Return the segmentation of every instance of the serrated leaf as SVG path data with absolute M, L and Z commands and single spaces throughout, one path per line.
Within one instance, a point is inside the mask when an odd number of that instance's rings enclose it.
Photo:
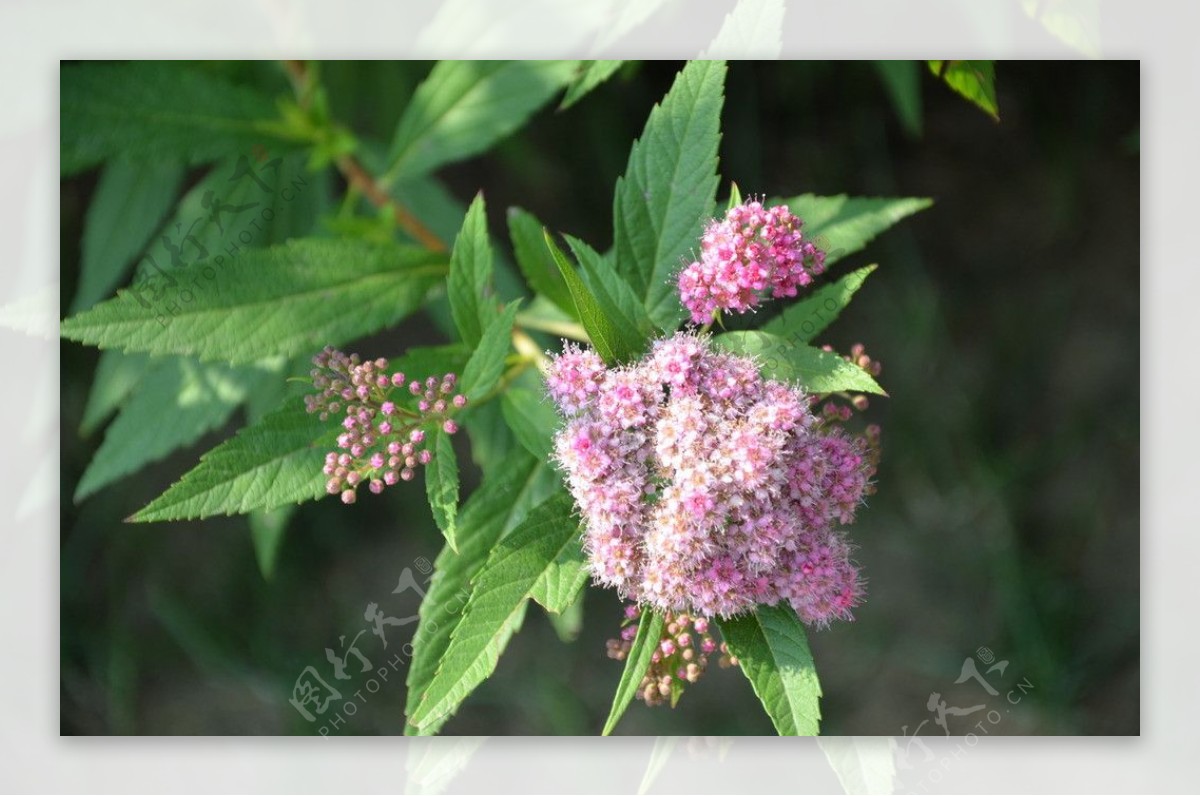
M 427 496 L 435 521 L 451 549 L 457 550 L 457 523 L 459 488 L 459 476 L 456 455 L 452 445 L 450 435 L 439 429 L 433 432 L 433 439 L 429 447 L 433 454 L 432 458 L 425 468 Z
M 73 498 L 78 502 L 111 483 L 163 458 L 178 448 L 192 444 L 206 433 L 223 426 L 246 395 L 257 374 L 251 369 L 231 369 L 227 366 L 201 363 L 183 358 L 173 357 L 154 363 L 133 388 L 131 395 L 115 421 L 107 429 L 104 440 L 81 477 Z
M 137 162 L 121 157 L 108 163 L 102 171 L 86 213 L 82 242 L 80 277 L 72 305 L 73 313 L 87 308 L 109 295 L 121 282 L 135 258 L 146 246 L 152 235 L 169 213 L 184 178 L 184 169 L 177 160 Z
M 460 392 L 465 395 L 469 401 L 476 401 L 488 394 L 496 385 L 504 371 L 505 360 L 511 345 L 512 328 L 520 302 L 520 298 L 509 303 L 499 315 L 495 316 L 485 330 L 479 344 L 464 367 L 460 381 Z
M 635 697 L 639 686 L 649 666 L 662 634 L 664 623 L 663 616 L 643 607 L 639 620 L 638 630 L 626 659 L 624 669 L 616 690 L 610 712 L 602 732 L 604 736 L 610 735 L 629 705 Z
M 717 184 L 717 156 L 726 67 L 722 61 L 692 61 L 681 72 L 663 101 L 652 110 L 641 137 L 633 144 L 625 174 L 618 179 L 614 199 L 614 242 L 617 270 L 642 298 L 651 320 L 662 330 L 673 330 L 684 316 L 674 280 L 686 256 L 697 248 L 703 227 L 713 214 Z
M 654 326 L 647 312 L 628 283 L 619 275 L 610 262 L 583 241 L 567 234 L 563 236 L 583 271 L 583 279 L 596 299 L 601 309 L 623 334 L 629 347 L 638 352 L 644 349 L 649 338 L 654 335 Z
M 813 736 L 819 734 L 821 690 L 803 626 L 790 607 L 780 606 L 760 606 L 752 613 L 719 622 L 720 629 L 731 653 L 738 658 L 740 669 L 750 682 L 779 734 L 783 736 Z
M 582 62 L 583 65 L 568 87 L 564 98 L 559 106 L 559 110 L 564 110 L 570 107 L 611 77 L 623 64 L 624 60 L 592 60 Z
M 804 222 L 803 233 L 807 238 L 819 240 L 827 252 L 825 264 L 830 266 L 839 260 L 862 249 L 878 235 L 902 219 L 932 205 L 932 200 L 924 198 L 850 197 L 843 195 L 820 197 L 810 193 L 785 199 L 772 199 L 771 203 L 785 203 Z
M 764 60 L 774 60 L 779 58 L 782 50 L 782 35 L 785 11 L 784 0 L 739 0 L 731 12 L 727 14 L 721 27 L 716 36 L 700 57 L 704 59 L 720 58 Z
M 581 278 L 547 230 L 544 235 L 547 247 L 566 283 L 576 307 L 576 312 L 596 351 L 607 364 L 611 365 L 626 361 L 634 357 L 641 347 L 636 332 L 628 327 L 623 327 L 606 312 L 598 299 Z
M 779 336 L 793 343 L 808 343 L 837 318 L 869 275 L 875 271 L 878 265 L 871 265 L 856 270 L 838 280 L 822 287 L 805 299 L 789 306 L 778 316 L 763 326 L 759 331 Z
M 713 338 L 714 343 L 734 353 L 755 357 L 764 376 L 785 381 L 798 381 L 807 391 L 815 393 L 829 393 L 847 391 L 887 394 L 864 369 L 830 352 L 804 345 L 797 345 L 784 338 L 758 331 L 738 331 L 721 334 Z
M 517 207 L 510 207 L 508 213 L 508 225 L 516 262 L 532 291 L 543 296 L 572 318 L 578 319 L 577 311 L 564 279 L 546 246 L 543 234 L 543 225 L 531 214 Z
M 482 193 L 476 195 L 468 209 L 452 250 L 447 289 L 452 315 L 464 342 L 470 346 L 478 345 L 484 329 L 495 316 L 494 290 L 492 286 L 493 258 L 488 236 L 485 202 Z
M 151 358 L 144 354 L 127 354 L 114 350 L 101 352 L 79 432 L 85 436 L 89 435 L 114 411 L 122 404 L 144 376 L 151 363 Z
M 236 365 L 279 355 L 289 356 L 341 343 L 395 323 L 419 307 L 429 289 L 446 273 L 444 258 L 416 247 L 369 244 L 357 241 L 305 239 L 259 251 L 247 251 L 231 264 L 206 261 L 180 269 L 170 283 L 160 278 L 161 294 L 136 287 L 86 312 L 62 321 L 62 333 L 65 338 L 105 348 L 198 356 L 201 360 L 224 360 Z
M 295 510 L 295 506 L 287 505 L 268 511 L 253 510 L 248 515 L 251 539 L 253 544 L 256 559 L 264 580 L 270 580 L 273 576 L 288 523 Z
M 500 640 L 508 634 L 511 625 L 547 569 L 553 566 L 565 548 L 578 538 L 578 520 L 573 515 L 573 502 L 569 495 L 560 492 L 532 510 L 522 523 L 496 545 L 475 578 L 472 593 L 434 677 L 409 721 L 421 728 L 426 728 L 452 714 L 466 697 L 495 670 L 501 650 Z
M 516 438 L 526 450 L 543 460 L 549 459 L 553 447 L 553 437 L 561 421 L 557 412 L 544 395 L 522 388 L 510 388 L 502 395 L 501 404 L 504 419 Z
M 923 120 L 921 102 L 921 72 L 918 62 L 910 60 L 878 60 L 873 62 L 884 86 L 894 109 L 906 132 L 912 137 L 918 137 L 922 134 Z
M 846 794 L 891 794 L 895 792 L 896 756 L 893 748 L 895 744 L 894 739 L 884 736 L 821 736 L 817 741 Z
M 743 199 L 739 188 L 736 182 L 732 182 L 730 188 L 730 194 L 726 206 L 726 212 L 743 203 Z
M 250 89 L 225 82 L 214 75 L 162 61 L 157 62 L 95 63 L 63 66 L 60 75 L 61 174 L 66 177 L 121 154 L 146 162 L 180 159 L 193 166 L 212 161 L 227 154 L 251 152 L 255 147 L 292 148 L 297 142 L 282 133 L 273 101 Z
M 399 123 L 390 151 L 385 183 L 426 174 L 443 165 L 481 152 L 516 129 L 540 107 L 546 103 L 570 80 L 577 63 L 573 61 L 440 61 L 416 90 Z
M 952 61 L 929 60 L 928 65 L 931 72 L 956 92 L 973 103 L 998 122 L 999 115 L 995 89 L 994 62 L 988 60 L 970 61 L 972 60 Z
M 588 580 L 589 572 L 587 560 L 577 533 L 575 538 L 562 549 L 556 559 L 549 565 L 536 582 L 530 594 L 534 601 L 553 614 L 562 614 L 575 602 Z
M 267 509 L 318 498 L 325 493 L 326 478 L 322 472 L 326 452 L 334 448 L 339 427 L 329 428 L 307 413 L 302 400 L 293 397 L 280 408 L 203 455 L 199 464 L 161 495 L 129 519 L 139 522 L 190 519 L 245 513 L 253 509 Z

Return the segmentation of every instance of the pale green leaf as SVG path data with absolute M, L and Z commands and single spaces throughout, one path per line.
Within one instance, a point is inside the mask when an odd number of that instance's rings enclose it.
M 704 59 L 721 58 L 749 60 L 774 60 L 779 58 L 782 50 L 782 32 L 784 28 L 785 5 L 783 0 L 739 0 L 731 12 L 727 14 L 717 35 L 700 56 Z
M 589 574 L 587 560 L 582 548 L 578 533 L 574 541 L 563 548 L 555 560 L 549 565 L 536 582 L 530 595 L 534 601 L 553 614 L 562 614 L 576 601 L 588 580 Z
M 425 691 L 410 720 L 418 727 L 427 727 L 452 714 L 466 697 L 495 670 L 501 650 L 500 640 L 509 635 L 512 624 L 546 570 L 552 567 L 564 550 L 578 539 L 578 520 L 573 515 L 573 502 L 569 495 L 560 493 L 534 508 L 520 525 L 496 545 L 475 578 L 473 590 L 436 673 Z
M 995 87 L 994 62 L 987 60 L 972 60 L 951 61 L 929 60 L 928 64 L 931 72 L 946 83 L 950 88 L 973 103 L 998 122 L 999 116 Z
M 818 241 L 827 254 L 825 264 L 829 266 L 841 259 L 864 248 L 872 239 L 902 219 L 930 206 L 933 200 L 922 198 L 893 198 L 833 196 L 817 196 L 806 194 L 786 199 L 772 199 L 771 203 L 785 203 L 804 222 L 803 231 L 805 236 Z
M 577 67 L 574 61 L 448 61 L 439 62 L 417 89 L 398 125 L 390 151 L 385 183 L 426 174 L 441 166 L 479 153 L 511 133 L 566 85 Z
M 713 214 L 717 184 L 717 156 L 726 67 L 722 61 L 691 61 L 682 71 L 661 104 L 654 107 L 640 138 L 632 146 L 625 174 L 618 179 L 614 199 L 614 242 L 617 270 L 643 299 L 651 319 L 662 330 L 673 330 L 683 317 L 675 279 L 687 256 L 697 248 L 703 227 Z
M 169 62 L 144 61 L 125 63 L 92 63 L 63 66 L 60 73 L 60 166 L 63 176 L 74 174 L 115 156 L 124 155 L 148 162 L 181 159 L 192 165 L 213 161 L 227 154 L 250 153 L 257 147 L 290 148 L 297 143 L 282 134 L 273 101 L 250 89 L 225 82 L 221 78 Z
M 494 317 L 484 331 L 481 341 L 464 367 L 459 384 L 459 390 L 471 401 L 477 401 L 487 395 L 496 385 L 504 371 L 505 360 L 511 345 L 511 337 L 514 320 L 520 303 L 520 298 L 509 303 L 500 314 Z
M 779 734 L 785 736 L 811 736 L 819 734 L 821 690 L 803 626 L 790 606 L 758 606 L 755 612 L 719 622 L 722 634 L 731 653 L 738 658 L 740 669 L 750 682 Z
M 587 591 L 586 588 L 580 588 L 574 600 L 560 613 L 546 613 L 547 617 L 559 638 L 564 643 L 570 643 L 577 639 L 582 629 L 584 620 L 584 604 Z
M 625 62 L 621 60 L 592 60 L 582 62 L 583 66 L 571 82 L 558 109 L 564 110 L 570 107 L 611 77 Z
M 439 429 L 432 432 L 433 438 L 429 446 L 433 457 L 425 467 L 427 496 L 435 520 L 451 549 L 457 549 L 457 525 L 459 486 L 459 476 L 456 455 L 449 435 Z
M 664 623 L 663 616 L 643 607 L 639 620 L 638 630 L 626 659 L 624 669 L 616 690 L 610 712 L 602 732 L 604 736 L 610 735 L 629 705 L 635 697 L 640 684 L 649 666 L 662 634 Z
M 755 357 L 764 376 L 785 381 L 795 381 L 812 393 L 830 393 L 844 391 L 864 392 L 886 395 L 886 393 L 864 369 L 830 352 L 806 345 L 797 345 L 781 337 L 757 331 L 726 332 L 713 338 L 714 343 L 734 353 Z
M 478 345 L 484 329 L 495 316 L 494 290 L 492 284 L 493 258 L 487 230 L 486 208 L 482 192 L 475 197 L 469 207 L 452 250 L 447 289 L 452 315 L 464 342 L 470 346 Z
M 79 281 L 72 305 L 73 313 L 88 308 L 107 296 L 119 285 L 133 262 L 170 211 L 183 180 L 184 168 L 175 160 L 137 162 L 121 157 L 108 163 L 102 171 L 85 217 Z
M 257 562 L 264 579 L 270 580 L 273 576 L 288 523 L 295 510 L 296 506 L 286 505 L 269 511 L 253 510 L 248 515 L 251 537 Z
M 877 266 L 871 265 L 853 271 L 835 282 L 825 285 L 806 298 L 785 308 L 781 314 L 763 326 L 759 331 L 779 336 L 792 343 L 808 343 L 835 320 L 849 303 L 853 296 Z
M 63 337 L 108 349 L 194 355 L 202 359 L 246 363 L 277 355 L 289 356 L 339 344 L 395 323 L 419 307 L 427 292 L 446 272 L 445 260 L 422 249 L 397 245 L 373 245 L 355 241 L 307 239 L 241 255 L 233 262 L 204 261 L 132 289 L 62 323 Z

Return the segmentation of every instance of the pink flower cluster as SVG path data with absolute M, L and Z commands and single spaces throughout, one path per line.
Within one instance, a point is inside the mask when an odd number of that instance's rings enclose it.
M 758 305 L 766 293 L 775 298 L 796 296 L 800 287 L 808 286 L 824 269 L 825 253 L 801 233 L 802 221 L 783 204 L 766 208 L 758 201 L 751 200 L 735 206 L 728 211 L 723 219 L 711 221 L 702 235 L 700 259 L 687 265 L 679 274 L 678 285 L 682 303 L 690 312 L 693 323 L 708 323 L 721 311 L 745 312 Z
M 363 362 L 357 354 L 346 354 L 328 347 L 313 358 L 312 382 L 319 393 L 304 397 L 308 413 L 318 413 L 321 421 L 344 410 L 343 431 L 337 438 L 338 450 L 326 454 L 323 471 L 329 478 L 325 486 L 329 494 L 340 494 L 343 503 L 355 503 L 357 487 L 364 482 L 375 495 L 401 480 L 412 480 L 418 467 L 429 463 L 433 454 L 426 446 L 426 427 L 437 423 L 449 435 L 459 430 L 450 413 L 466 405 L 466 396 L 454 393 L 457 380 L 454 373 L 407 382 L 403 372 L 388 373 L 388 362 L 384 358 Z M 401 406 L 402 401 L 416 406 Z
M 709 623 L 706 618 L 668 612 L 664 619 L 663 630 L 635 696 L 650 706 L 660 705 L 669 700 L 673 708 L 686 685 L 697 682 L 706 670 L 710 654 L 718 652 L 718 663 L 723 667 L 737 665 L 737 659 L 730 655 L 724 642 L 717 644 L 710 632 Z M 607 656 L 621 662 L 627 658 L 638 630 L 639 607 L 633 604 L 626 606 L 624 623 L 619 638 L 607 641 Z
M 791 385 L 761 377 L 753 360 L 712 349 L 707 337 L 681 333 L 658 342 L 643 360 L 627 367 L 607 368 L 593 351 L 569 347 L 553 359 L 547 378 L 550 394 L 567 421 L 555 438 L 555 455 L 585 521 L 585 545 L 595 579 L 626 597 L 665 612 L 701 617 L 732 616 L 761 605 L 789 601 L 804 622 L 822 626 L 835 618 L 850 618 L 850 609 L 861 601 L 864 590 L 841 525 L 852 522 L 874 470 L 865 441 L 813 415 L 810 397 Z

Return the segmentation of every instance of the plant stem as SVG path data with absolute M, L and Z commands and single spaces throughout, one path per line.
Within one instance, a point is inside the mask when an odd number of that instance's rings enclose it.
M 575 323 L 539 318 L 528 313 L 517 313 L 516 320 L 522 328 L 539 330 L 567 338 L 587 343 L 591 342 L 586 330 L 579 324 Z

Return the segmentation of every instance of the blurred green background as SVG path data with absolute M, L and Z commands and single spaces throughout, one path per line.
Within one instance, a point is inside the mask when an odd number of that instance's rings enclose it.
M 1026 680 L 1034 687 L 991 734 L 1136 734 L 1139 730 L 1139 65 L 1135 63 L 998 63 L 999 124 L 922 72 L 921 133 L 902 123 L 872 63 L 732 63 L 723 118 L 720 172 L 747 193 L 786 196 L 802 193 L 933 197 L 935 206 L 900 224 L 836 270 L 877 261 L 882 266 L 821 340 L 843 351 L 859 340 L 884 365 L 881 381 L 892 397 L 873 401 L 867 417 L 882 424 L 884 449 L 876 493 L 851 530 L 870 591 L 854 622 L 809 634 L 824 691 L 824 733 L 898 735 L 933 717 L 925 707 L 931 691 L 962 707 L 981 702 L 977 684 L 956 684 L 964 659 L 985 646 L 1010 666 L 992 682 Z M 143 525 L 122 523 L 246 421 L 240 413 L 228 427 L 75 505 L 70 496 L 103 435 L 78 431 L 99 352 L 66 342 L 61 347 L 61 729 L 64 734 L 284 734 L 317 732 L 287 703 L 294 681 L 309 664 L 326 673 L 325 649 L 360 631 L 365 604 L 377 601 L 394 616 L 416 614 L 416 595 L 390 595 L 402 570 L 434 558 L 442 545 L 419 480 L 346 508 L 332 499 L 306 505 L 292 515 L 272 578 L 260 574 L 245 518 Z M 546 109 L 492 151 L 438 172 L 449 193 L 463 205 L 481 188 L 487 196 L 493 239 L 506 250 L 505 208 L 516 205 L 602 249 L 611 243 L 612 188 L 652 105 L 666 93 L 680 63 L 648 62 L 630 66 L 567 112 Z M 612 591 L 588 590 L 580 637 L 565 645 L 535 606 L 490 679 L 445 727 L 450 734 L 597 734 L 622 668 L 603 651 L 620 624 L 621 605 Z M 742 675 L 714 666 L 674 710 L 633 704 L 617 731 L 631 734 L 770 734 L 773 729 Z M 430 63 L 323 63 L 333 114 L 363 138 L 387 141 L 408 98 Z M 83 219 L 97 182 L 94 171 L 60 185 L 63 307 L 76 293 Z M 337 734 L 398 734 L 403 730 L 403 668 L 336 730 Z M 346 347 L 373 355 L 446 339 L 419 315 L 386 334 Z M 256 86 L 286 92 L 283 70 L 268 63 L 205 66 Z M 412 626 L 391 629 L 387 654 L 368 630 L 357 645 L 376 668 L 411 634 Z M 967 732 L 977 718 L 949 720 L 954 733 Z

